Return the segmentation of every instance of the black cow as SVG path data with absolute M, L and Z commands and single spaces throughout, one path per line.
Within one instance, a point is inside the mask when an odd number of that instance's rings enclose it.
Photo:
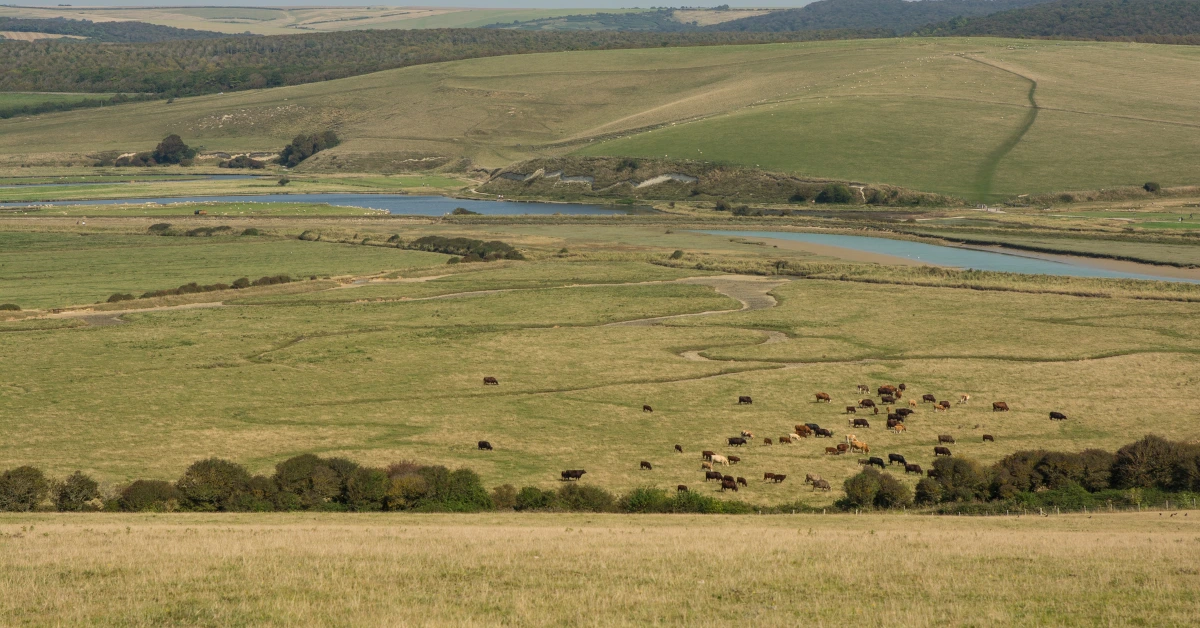
M 563 470 L 561 476 L 563 481 L 576 480 L 581 479 L 582 475 L 587 472 L 584 470 Z
M 753 403 L 751 396 L 739 396 L 738 401 L 738 405 L 748 405 Z
M 489 441 L 478 441 L 477 446 L 479 450 L 486 450 L 490 451 L 494 449 L 493 448 Z
M 650 462 L 646 461 L 641 461 L 640 464 L 640 469 L 647 470 L 652 470 L 652 466 Z
M 652 413 L 653 411 L 652 407 L 649 405 L 643 405 L 643 412 L 647 412 Z
M 746 439 L 742 437 L 730 437 L 726 440 L 728 441 L 728 446 L 741 446 L 746 444 Z
M 683 493 L 684 492 L 688 492 L 688 487 L 685 485 L 680 484 L 682 485 L 677 485 L 677 492 Z
M 906 385 L 905 383 L 901 383 L 900 385 L 899 383 L 898 389 L 901 391 L 906 391 Z
M 737 484 L 748 487 L 748 483 L 746 479 L 743 477 L 737 477 L 736 480 Z
M 853 421 L 853 427 L 858 428 L 856 427 L 870 428 L 870 424 L 868 420 L 864 418 L 854 418 Z
M 889 464 L 898 463 L 903 465 L 907 464 L 906 460 L 904 456 L 899 454 L 888 454 L 888 460 Z
M 922 475 L 923 471 L 919 464 L 905 464 L 905 474 L 914 473 L 918 475 Z
M 771 477 L 774 483 L 782 483 L 786 479 L 787 475 L 783 474 L 775 474 Z
M 817 437 L 823 437 L 832 438 L 833 434 L 831 430 L 824 428 L 820 428 L 815 431 Z
M 814 423 L 808 423 L 804 425 L 814 432 L 816 432 L 821 429 L 819 425 Z
M 982 438 L 983 442 L 995 442 L 994 436 L 990 434 L 984 434 Z
M 956 442 L 955 438 L 951 435 L 943 434 L 938 434 L 938 443 L 944 443 L 955 444 Z
M 932 394 L 922 394 L 922 402 L 937 402 L 936 397 Z
M 896 410 L 896 414 L 903 418 L 908 416 L 912 414 L 913 410 L 909 408 L 901 408 Z
M 935 479 L 940 477 L 940 472 L 936 469 L 930 469 L 925 472 L 929 478 L 935 478 Z
M 939 446 L 934 448 L 935 452 L 935 456 L 952 456 L 951 452 L 948 447 L 943 447 Z
M 896 399 L 891 395 L 881 395 L 881 401 L 887 404 L 891 404 L 895 403 Z
M 482 378 L 484 385 L 499 385 L 497 378 L 490 376 Z
M 864 398 L 864 399 L 860 400 L 859 406 L 865 408 L 873 408 L 877 406 L 873 400 Z
M 1049 418 L 1053 420 L 1066 420 L 1067 416 L 1060 412 L 1054 411 L 1049 412 Z
M 680 444 L 676 444 L 674 447 L 674 451 L 678 453 L 684 453 L 683 450 L 682 446 Z
M 869 464 L 879 466 L 882 470 L 885 466 L 883 459 L 879 457 L 869 457 Z

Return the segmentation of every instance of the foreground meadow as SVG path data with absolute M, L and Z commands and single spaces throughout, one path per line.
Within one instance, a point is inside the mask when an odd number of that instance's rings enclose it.
M 1200 594 L 1200 517 L 1179 513 L 1147 512 L 1089 516 L 977 518 L 888 515 L 709 516 L 533 515 L 2 515 L 0 522 L 0 621 L 6 625 L 238 626 L 247 625 L 686 625 L 736 622 L 743 625 L 992 626 L 1195 625 Z

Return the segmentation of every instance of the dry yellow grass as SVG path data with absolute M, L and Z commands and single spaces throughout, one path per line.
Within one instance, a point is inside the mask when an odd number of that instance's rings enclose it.
M 7 625 L 237 626 L 242 625 L 740 625 L 763 626 L 836 625 L 899 626 L 1196 625 L 1200 580 L 1200 517 L 1149 512 L 1093 516 L 965 518 L 958 517 L 821 515 L 720 517 L 588 515 L 0 515 L 0 623 Z

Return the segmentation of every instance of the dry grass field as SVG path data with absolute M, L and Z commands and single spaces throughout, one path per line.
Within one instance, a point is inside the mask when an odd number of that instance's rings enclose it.
M 1140 184 L 1152 180 L 1165 185 L 1191 183 L 1200 123 L 1193 105 L 1199 56 L 1191 47 L 1115 43 L 906 38 L 771 45 L 574 52 L 479 59 L 414 67 L 309 85 L 197 97 L 0 121 L 0 157 L 6 163 L 60 163 L 102 150 L 145 150 L 171 131 L 210 150 L 276 150 L 298 133 L 334 127 L 346 142 L 309 160 L 301 169 L 329 171 L 397 171 L 412 168 L 413 160 L 469 158 L 477 165 L 500 167 L 524 158 L 569 153 L 701 159 L 815 176 L 884 183 L 960 195 L 1007 195 Z M 1022 130 L 1035 81 L 1037 118 L 1008 154 L 995 152 Z
M 741 624 L 760 626 L 832 625 L 899 626 L 996 626 L 1195 625 L 1200 584 L 1200 517 L 1143 512 L 1117 515 L 983 518 L 888 515 L 709 516 L 529 515 L 0 515 L 0 623 L 8 625 L 236 626 L 348 625 L 569 626 Z

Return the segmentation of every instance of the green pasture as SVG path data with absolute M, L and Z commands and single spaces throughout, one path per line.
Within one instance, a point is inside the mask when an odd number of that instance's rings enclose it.
M 939 433 L 955 435 L 954 453 L 989 462 L 1020 448 L 1114 448 L 1150 432 L 1182 440 L 1196 437 L 1187 396 L 1200 366 L 1200 304 L 780 278 L 773 308 L 738 313 L 741 304 L 706 285 L 673 281 L 713 273 L 633 261 L 547 257 L 535 261 L 445 266 L 445 256 L 384 248 L 237 236 L 204 238 L 13 232 L 0 234 L 3 300 L 45 306 L 101 300 L 113 291 L 137 291 L 285 272 L 295 275 L 373 274 L 381 279 L 349 283 L 305 282 L 299 294 L 215 293 L 204 298 L 225 306 L 131 313 L 101 326 L 91 319 L 36 318 L 7 321 L 0 329 L 0 351 L 23 359 L 0 362 L 1 425 L 8 435 L 0 467 L 34 463 L 59 476 L 80 468 L 113 485 L 138 477 L 174 478 L 194 459 L 221 455 L 263 472 L 288 456 L 306 452 L 345 456 L 374 465 L 401 459 L 474 468 L 488 484 L 555 486 L 561 468 L 587 468 L 585 481 L 618 491 L 640 486 L 704 488 L 697 452 L 709 448 L 743 457 L 733 475 L 820 473 L 837 485 L 858 470 L 857 456 L 825 456 L 826 440 L 767 446 L 760 439 L 788 434 L 796 423 L 817 422 L 843 438 L 856 384 L 907 383 L 911 394 L 973 399 L 942 414 L 921 403 L 904 434 L 892 434 L 871 414 L 872 428 L 852 430 L 878 453 L 899 453 L 928 466 Z M 752 484 L 738 497 L 758 504 L 796 500 L 827 505 L 838 493 L 815 495 L 798 480 L 778 485 Z M 641 318 L 723 311 L 645 326 L 608 325 Z M 729 449 L 723 440 L 745 429 L 756 434 L 751 446 Z M 989 404 L 1002 399 L 1013 409 L 993 414 Z M 1068 413 L 1067 422 L 1049 422 L 1050 409 Z M 835 403 L 815 404 L 816 391 L 829 392 Z M 474 449 L 481 438 L 497 446 L 492 453 Z M 483 387 L 483 376 L 496 376 L 502 385 Z M 739 406 L 737 396 L 753 395 L 754 405 Z M 638 471 L 640 460 L 653 462 L 654 471 Z
M 113 94 L 91 93 L 20 92 L 0 92 L 0 109 L 11 107 L 16 107 L 36 105 L 44 103 L 75 102 L 90 99 L 110 98 Z

